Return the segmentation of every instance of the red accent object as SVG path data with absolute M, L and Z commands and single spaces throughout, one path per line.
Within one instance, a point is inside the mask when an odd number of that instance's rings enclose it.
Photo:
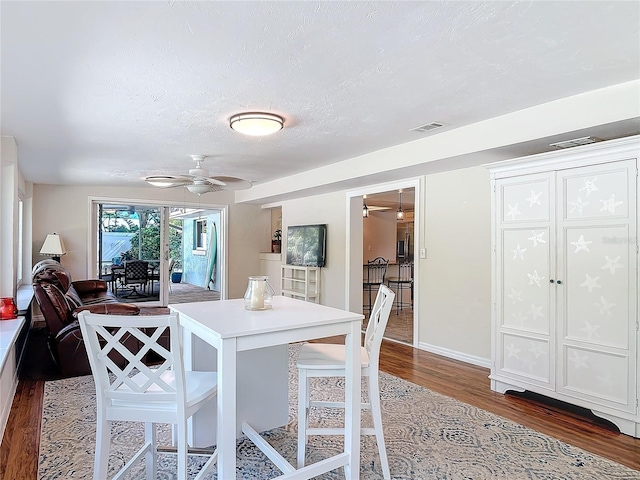
M 17 318 L 18 309 L 14 299 L 10 297 L 4 297 L 0 299 L 0 320 L 6 320 L 13 319 Z

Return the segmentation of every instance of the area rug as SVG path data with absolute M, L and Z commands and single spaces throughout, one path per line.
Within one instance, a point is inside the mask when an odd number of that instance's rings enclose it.
M 495 415 L 387 374 L 381 373 L 380 378 L 384 429 L 392 479 L 544 479 L 573 480 L 640 479 L 639 472 L 577 448 Z M 92 377 L 87 376 L 46 382 L 45 387 L 38 479 L 91 479 L 95 442 L 95 392 Z M 288 425 L 264 433 L 268 441 L 294 465 L 296 456 L 297 375 L 294 362 L 297 355 L 297 345 L 290 348 L 290 408 Z M 141 445 L 144 437 L 142 424 L 118 423 L 113 426 L 109 476 L 113 475 Z M 281 473 L 248 439 L 239 439 L 238 444 L 238 478 L 256 480 L 276 477 Z M 381 479 L 382 475 L 374 436 L 363 436 L 361 443 L 361 479 Z M 308 464 L 342 451 L 341 437 L 310 437 L 307 455 Z M 312 385 L 312 392 L 325 398 L 340 399 L 344 383 L 338 379 L 317 378 Z M 336 425 L 341 421 L 339 413 L 326 413 L 326 409 L 311 412 L 311 422 L 324 426 Z M 175 479 L 175 456 L 161 455 L 158 478 Z M 343 479 L 345 473 L 340 469 L 316 478 L 325 479 Z M 195 475 L 204 460 L 193 457 L 190 461 L 190 474 Z M 167 425 L 160 433 L 161 441 L 169 444 L 170 429 Z M 144 478 L 143 464 L 127 478 Z M 364 412 L 363 423 L 370 423 L 370 417 Z M 215 471 L 207 478 L 217 479 Z

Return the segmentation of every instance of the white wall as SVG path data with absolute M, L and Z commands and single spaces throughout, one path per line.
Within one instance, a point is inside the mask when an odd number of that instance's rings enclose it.
M 419 337 L 420 347 L 429 350 L 487 366 L 490 358 L 491 254 L 490 226 L 491 222 L 489 171 L 482 166 L 426 176 L 426 190 L 425 245 L 427 249 L 427 259 L 421 265 L 421 291 L 416 293 L 420 296 L 420 320 Z
M 18 210 L 18 187 L 20 180 L 20 176 L 17 163 L 17 145 L 13 137 L 3 136 L 1 148 L 0 175 L 0 218 L 2 222 L 0 230 L 0 262 L 2 266 L 0 270 L 0 296 L 9 297 L 16 297 L 17 270 L 18 260 L 17 256 Z
M 426 199 L 422 208 L 424 239 L 422 245 L 427 248 L 427 259 L 419 259 L 421 275 L 415 295 L 419 309 L 419 344 L 420 348 L 476 364 L 488 366 L 490 355 L 490 195 L 489 172 L 482 166 L 426 176 Z M 362 253 L 357 251 L 358 259 L 345 259 L 346 243 L 353 234 L 352 244 L 360 246 L 363 233 L 353 226 L 358 222 L 364 227 L 369 219 L 351 219 L 352 232 L 345 231 L 347 208 L 345 191 L 299 199 L 283 203 L 283 232 L 290 225 L 324 223 L 328 224 L 327 267 L 322 269 L 321 304 L 344 308 L 347 280 L 356 290 L 361 288 L 360 279 L 354 282 L 347 278 L 347 265 L 355 265 L 361 269 Z M 356 198 L 352 201 L 355 213 L 361 212 L 361 200 Z M 360 311 L 361 305 L 348 305 L 351 311 Z M 392 234 L 395 242 L 395 229 L 391 229 Z M 420 241 L 416 231 L 415 241 Z
M 370 211 L 368 218 L 363 219 L 363 264 L 367 261 L 380 257 L 388 259 L 390 263 L 394 263 L 396 259 L 397 223 L 395 210 L 387 211 Z
M 68 253 L 61 258 L 61 263 L 70 270 L 74 279 L 83 279 L 89 277 L 87 248 L 89 235 L 89 197 L 106 197 L 119 199 L 164 200 L 171 203 L 198 203 L 198 197 L 179 189 L 129 188 L 70 186 L 62 186 L 38 184 L 34 186 L 33 217 L 33 259 L 35 263 L 43 258 L 37 254 L 47 234 L 55 232 L 62 236 Z M 222 191 L 203 195 L 199 200 L 201 207 L 229 205 L 227 241 L 228 267 L 228 298 L 241 298 L 246 288 L 248 276 L 257 274 L 259 267 L 258 252 L 270 249 L 270 213 L 255 205 L 234 203 L 234 192 Z
M 283 243 L 283 251 L 286 247 L 286 234 L 288 226 L 299 225 L 327 224 L 327 250 L 326 265 L 321 270 L 321 280 L 320 303 L 338 308 L 344 308 L 345 302 L 346 228 L 346 196 L 344 192 L 338 192 L 329 194 L 298 199 L 294 201 L 282 203 Z

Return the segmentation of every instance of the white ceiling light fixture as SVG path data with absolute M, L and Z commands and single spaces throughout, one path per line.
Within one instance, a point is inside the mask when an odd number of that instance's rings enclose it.
M 402 208 L 402 190 L 399 190 L 399 206 L 397 211 L 396 212 L 396 219 L 399 220 L 403 220 L 404 218 L 404 212 Z
M 240 133 L 251 136 L 266 136 L 277 132 L 284 127 L 284 119 L 278 115 L 260 112 L 249 112 L 233 115 L 230 119 L 230 127 L 234 130 Z
M 194 183 L 186 186 L 186 187 L 190 192 L 199 195 L 222 189 L 221 188 L 217 188 L 212 185 L 199 181 L 195 181 Z

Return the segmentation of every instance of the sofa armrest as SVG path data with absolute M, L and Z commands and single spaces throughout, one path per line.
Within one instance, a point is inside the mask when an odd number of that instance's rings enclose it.
M 87 294 L 98 292 L 106 292 L 108 289 L 107 284 L 105 281 L 97 279 L 93 279 L 89 280 L 82 280 L 74 281 L 71 283 L 80 296 L 83 296 Z
M 125 315 L 139 315 L 140 310 L 137 305 L 126 303 L 104 303 L 100 304 L 95 304 L 78 307 L 73 312 L 73 317 L 77 319 L 78 313 L 82 311 L 87 311 L 91 313 L 98 314 Z

